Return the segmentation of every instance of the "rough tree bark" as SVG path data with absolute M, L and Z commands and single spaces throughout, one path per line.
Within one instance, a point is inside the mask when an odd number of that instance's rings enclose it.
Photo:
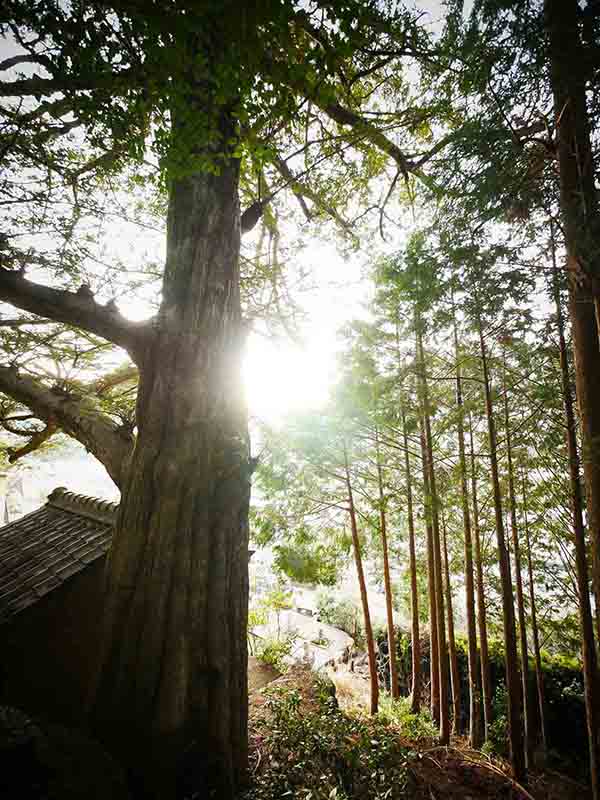
M 411 593 L 411 631 L 412 667 L 411 710 L 414 714 L 419 712 L 421 700 L 422 682 L 420 632 L 417 575 L 414 518 L 412 488 L 412 478 L 406 418 L 403 406 L 401 412 L 405 469 L 407 512 L 409 540 L 409 562 Z
M 441 516 L 442 522 L 442 541 L 445 577 L 446 604 L 448 628 L 448 639 L 452 696 L 453 719 L 452 722 L 452 732 L 456 734 L 460 732 L 461 726 L 461 700 L 460 677 L 458 665 L 455 636 L 452 595 L 447 543 L 447 535 L 446 530 L 445 517 L 442 510 Z
M 529 665 L 527 631 L 522 576 L 519 534 L 517 522 L 516 498 L 512 446 L 509 412 L 506 355 L 504 351 L 503 364 L 504 423 L 505 428 L 509 508 L 514 561 L 517 606 L 519 629 L 522 693 L 523 697 L 523 719 L 526 765 L 529 769 L 532 763 L 535 736 L 533 728 L 533 710 L 528 689 L 529 679 Z
M 358 530 L 352 485 L 346 447 L 344 447 L 344 464 L 349 514 L 350 518 L 354 557 L 358 580 L 364 621 L 370 679 L 370 714 L 376 714 L 378 709 L 379 691 L 377 666 L 373 632 L 372 627 L 366 584 L 363 567 L 360 542 Z
M 432 531 L 434 581 L 437 622 L 437 642 L 439 666 L 440 730 L 440 741 L 443 745 L 449 742 L 450 730 L 448 699 L 448 657 L 444 613 L 444 596 L 438 500 L 433 452 L 433 447 L 429 406 L 429 397 L 425 365 L 421 326 L 422 322 L 418 313 L 415 313 L 416 349 L 418 365 L 421 400 L 425 438 L 425 449 Z
M 545 0 L 544 7 L 548 37 L 548 48 L 556 125 L 556 143 L 560 180 L 560 203 L 568 268 L 571 278 L 569 307 L 572 326 L 575 366 L 576 392 L 582 435 L 582 459 L 586 490 L 586 518 L 592 544 L 592 572 L 595 595 L 600 596 L 600 351 L 598 344 L 600 257 L 600 217 L 595 181 L 595 166 L 590 134 L 590 125 L 586 100 L 586 58 L 580 40 L 577 0 Z
M 554 231 L 551 227 L 551 247 L 553 263 L 553 291 L 558 331 L 562 394 L 566 425 L 565 432 L 569 464 L 570 494 L 579 605 L 580 622 L 582 637 L 582 653 L 591 783 L 594 800 L 600 800 L 600 689 L 592 612 L 590 599 L 586 539 L 583 512 L 582 489 L 580 479 L 580 464 L 575 415 L 564 328 L 564 323 L 557 271 L 554 241 Z
M 525 781 L 527 776 L 521 718 L 521 694 L 520 690 L 513 593 L 509 555 L 506 544 L 497 455 L 496 432 L 486 348 L 481 321 L 479 318 L 478 325 L 484 384 L 485 401 L 490 451 L 490 462 L 495 514 L 495 521 L 501 582 L 505 655 L 506 680 L 508 696 L 509 741 L 511 765 L 515 779 L 520 782 Z
M 479 517 L 477 481 L 472 419 L 469 414 L 469 429 L 471 472 L 471 489 L 473 508 L 473 529 L 475 549 L 475 563 L 477 578 L 477 620 L 479 636 L 479 649 L 484 723 L 483 738 L 487 741 L 492 720 L 492 694 L 487 629 L 487 618 L 485 602 L 485 593 Z
M 390 688 L 391 696 L 395 699 L 399 697 L 399 692 L 396 655 L 396 642 L 394 624 L 392 587 L 389 562 L 389 552 L 387 536 L 387 525 L 385 503 L 385 497 L 383 477 L 383 469 L 381 461 L 379 433 L 377 428 L 375 432 L 379 502 L 380 532 L 382 546 L 387 625 L 390 673 Z
M 456 365 L 455 369 L 456 377 L 457 430 L 459 451 L 459 467 L 464 539 L 465 573 L 465 598 L 468 648 L 469 712 L 469 738 L 472 748 L 478 748 L 481 744 L 481 708 L 478 672 L 473 563 L 473 548 L 466 466 L 464 429 L 464 408 L 457 324 L 453 305 L 453 328 Z
M 243 337 L 240 308 L 238 267 L 240 228 L 238 193 L 239 161 L 223 156 L 218 174 L 199 172 L 176 178 L 170 184 L 166 261 L 161 308 L 151 337 L 137 359 L 140 375 L 137 409 L 138 437 L 122 496 L 112 549 L 108 560 L 102 645 L 90 711 L 95 731 L 136 770 L 151 778 L 148 791 L 162 799 L 174 796 L 176 776 L 188 745 L 186 768 L 195 771 L 197 791 L 208 797 L 232 798 L 244 779 L 247 760 L 247 661 L 246 638 L 248 582 L 248 513 L 251 468 L 240 364 Z M 225 112 L 214 110 L 220 136 L 215 146 L 223 151 L 235 137 L 235 125 Z
M 539 726 L 543 758 L 546 759 L 547 753 L 546 724 L 544 685 L 538 624 L 537 619 L 537 608 L 533 574 L 531 544 L 530 540 L 528 516 L 527 486 L 526 475 L 524 469 L 522 481 L 523 509 L 523 517 L 527 554 L 531 624 L 534 649 L 535 666 L 539 721 Z
M 440 719 L 440 677 L 437 620 L 437 606 L 434 558 L 433 531 L 431 519 L 431 499 L 427 463 L 427 452 L 424 422 L 421 415 L 420 420 L 420 441 L 423 487 L 423 503 L 426 531 L 429 616 L 430 670 L 430 706 L 432 719 L 439 725 Z

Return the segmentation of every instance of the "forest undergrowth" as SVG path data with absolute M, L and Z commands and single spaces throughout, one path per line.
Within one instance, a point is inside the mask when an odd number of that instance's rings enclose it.
M 251 784 L 240 800 L 359 800 L 416 800 L 500 798 L 519 800 L 582 800 L 589 795 L 585 786 L 555 771 L 533 772 L 527 787 L 520 786 L 510 777 L 508 761 L 469 749 L 465 737 L 454 737 L 449 747 L 436 744 L 434 727 L 426 714 L 411 714 L 406 700 L 383 702 L 381 711 L 375 716 L 368 716 L 365 702 L 368 696 L 357 677 L 345 672 L 332 673 L 331 678 L 303 667 L 295 667 L 266 687 L 250 695 L 250 734 Z

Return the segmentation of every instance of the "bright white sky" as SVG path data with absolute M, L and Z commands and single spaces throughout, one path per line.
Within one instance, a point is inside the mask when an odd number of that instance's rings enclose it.
M 273 341 L 254 334 L 249 338 L 244 367 L 244 372 L 250 416 L 271 423 L 276 422 L 288 412 L 304 408 L 317 407 L 327 401 L 328 391 L 335 377 L 338 329 L 348 320 L 364 315 L 370 289 L 369 284 L 361 275 L 367 256 L 359 252 L 348 262 L 337 253 L 334 245 L 317 244 L 307 249 L 302 258 L 302 263 L 310 268 L 320 287 L 298 298 L 307 315 L 307 320 L 300 332 L 303 347 L 289 340 Z

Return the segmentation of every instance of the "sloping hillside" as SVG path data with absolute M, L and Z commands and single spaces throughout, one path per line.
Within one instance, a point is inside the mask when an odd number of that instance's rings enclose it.
M 311 800 L 435 800 L 442 798 L 477 800 L 488 798 L 519 800 L 584 800 L 588 795 L 587 788 L 556 773 L 534 773 L 527 788 L 519 786 L 508 775 L 510 765 L 500 760 L 490 760 L 466 747 L 461 738 L 448 747 L 437 746 L 434 740 L 425 736 L 410 738 L 404 725 L 392 721 L 384 714 L 371 718 L 360 708 L 359 693 L 353 706 L 349 701 L 349 688 L 345 685 L 344 709 L 339 706 L 334 682 L 299 665 L 260 690 L 251 693 L 250 712 L 251 784 L 243 800 L 279 800 L 286 797 Z M 409 726 L 413 734 L 419 727 Z

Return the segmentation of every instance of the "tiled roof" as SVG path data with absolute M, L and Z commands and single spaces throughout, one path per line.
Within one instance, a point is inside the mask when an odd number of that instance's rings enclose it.
M 46 505 L 14 522 L 0 528 L 0 623 L 30 605 L 107 552 L 110 542 L 117 508 L 116 504 L 69 492 L 63 488 L 57 488 L 49 495 Z

